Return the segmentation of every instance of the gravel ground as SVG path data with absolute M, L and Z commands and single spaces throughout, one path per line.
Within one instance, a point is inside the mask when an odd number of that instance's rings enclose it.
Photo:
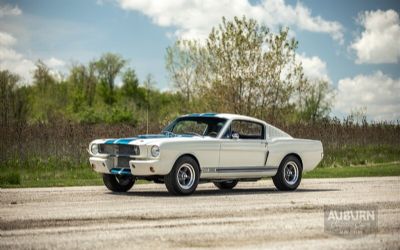
M 123 194 L 111 193 L 101 186 L 91 187 L 0 189 L 0 249 L 123 249 L 142 248 L 161 249 L 194 248 L 264 249 L 268 248 L 285 249 L 301 248 L 318 249 L 400 249 L 400 177 L 321 179 L 304 179 L 297 192 L 280 192 L 275 190 L 271 180 L 266 180 L 253 183 L 240 183 L 233 191 L 219 191 L 211 184 L 201 184 L 194 195 L 187 197 L 174 197 L 169 195 L 163 185 L 151 184 L 137 185 L 130 192 Z M 375 232 L 354 238 L 343 237 L 324 231 L 324 205 L 357 205 L 378 207 L 378 226 Z

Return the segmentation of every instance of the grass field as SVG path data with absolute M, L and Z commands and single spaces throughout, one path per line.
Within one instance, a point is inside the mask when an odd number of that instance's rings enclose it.
M 39 164 L 35 167 L 27 171 L 27 169 L 8 169 L 0 174 L 0 187 L 5 188 L 30 187 L 70 186 L 97 185 L 103 185 L 102 180 L 100 175 L 92 171 L 88 165 L 77 166 L 66 168 L 59 167 L 57 168 Z M 350 177 L 386 176 L 400 176 L 400 162 L 394 162 L 390 163 L 381 163 L 366 165 L 357 165 L 341 167 L 319 167 L 312 171 L 305 174 L 302 178 L 327 178 Z M 137 183 L 143 183 L 146 181 L 140 181 Z
M 77 158 L 72 158 L 68 156 L 58 157 L 28 156 L 25 161 L 17 157 L 11 160 L 6 161 L 0 165 L 0 187 L 4 188 L 13 187 L 38 187 L 61 186 L 102 185 L 102 179 L 100 175 L 92 171 L 88 162 L 88 155 L 84 154 Z M 324 158 L 316 169 L 304 175 L 304 178 L 323 178 L 369 176 L 400 176 L 400 147 L 393 145 L 381 145 L 351 146 L 346 145 L 336 148 L 326 148 L 324 151 Z M 140 184 L 145 181 L 139 181 Z
M 395 162 L 391 163 L 385 163 L 369 165 L 364 165 L 341 167 L 337 167 L 317 168 L 310 172 L 304 174 L 303 178 L 333 178 L 356 177 L 361 177 L 384 176 L 400 176 L 400 162 Z

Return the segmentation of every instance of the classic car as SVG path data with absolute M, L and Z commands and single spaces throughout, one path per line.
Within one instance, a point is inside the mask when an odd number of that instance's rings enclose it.
M 303 173 L 314 169 L 323 157 L 323 149 L 321 141 L 305 139 L 297 139 L 277 128 L 263 121 L 251 117 L 233 114 L 202 113 L 180 116 L 162 130 L 160 134 L 140 135 L 132 138 L 110 139 L 96 139 L 89 144 L 90 163 L 93 170 L 103 175 L 103 182 L 108 189 L 115 192 L 126 192 L 132 187 L 137 179 L 144 179 L 160 183 L 165 183 L 167 190 L 173 195 L 188 195 L 193 193 L 200 182 L 213 182 L 218 189 L 233 189 L 239 181 L 256 181 L 265 177 L 272 177 L 273 182 L 278 190 L 295 190 L 299 186 Z

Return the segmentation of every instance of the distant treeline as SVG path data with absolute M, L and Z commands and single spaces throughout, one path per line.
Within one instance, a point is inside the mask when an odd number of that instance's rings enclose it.
M 44 160 L 54 157 L 81 163 L 86 161 L 86 148 L 90 140 L 97 138 L 132 136 L 146 132 L 157 133 L 161 128 L 178 115 L 195 112 L 222 112 L 235 113 L 257 117 L 279 127 L 296 137 L 320 139 L 328 151 L 349 146 L 386 145 L 398 148 L 400 139 L 400 128 L 398 123 L 367 123 L 364 114 L 352 115 L 342 121 L 328 117 L 332 106 L 333 95 L 328 83 L 322 80 L 310 80 L 304 74 L 302 66 L 296 59 L 296 50 L 298 42 L 288 37 L 288 29 L 281 29 L 278 34 L 271 33 L 267 27 L 258 24 L 254 20 L 243 17 L 228 21 L 223 19 L 221 24 L 213 29 L 204 43 L 194 41 L 180 40 L 166 50 L 166 67 L 174 90 L 163 92 L 155 88 L 155 83 L 151 75 L 140 81 L 126 59 L 116 54 L 106 53 L 86 64 L 73 64 L 66 75 L 61 76 L 45 65 L 42 61 L 37 61 L 32 82 L 22 82 L 20 77 L 7 70 L 0 70 L 0 162 L 25 160 L 33 157 Z
M 180 40 L 166 50 L 166 66 L 173 91 L 161 92 L 155 88 L 155 83 L 150 74 L 141 82 L 137 77 L 134 69 L 128 66 L 126 59 L 117 54 L 107 53 L 88 63 L 71 65 L 68 72 L 62 76 L 48 67 L 39 60 L 33 73 L 32 83 L 21 82 L 20 77 L 6 70 L 0 70 L 0 125 L 20 123 L 37 124 L 64 121 L 82 124 L 95 124 L 99 123 L 139 125 L 149 118 L 150 124 L 161 125 L 179 114 L 194 112 L 224 112 L 244 114 L 275 122 L 285 121 L 289 123 L 306 122 L 315 122 L 327 119 L 332 105 L 333 95 L 328 83 L 322 80 L 311 80 L 305 77 L 301 63 L 296 58 L 297 41 L 288 37 L 289 29 L 281 29 L 278 34 L 271 33 L 267 27 L 260 25 L 254 20 L 243 17 L 228 21 L 223 19 L 221 24 L 213 29 L 204 44 L 196 41 Z
M 83 124 L 105 123 L 109 124 L 124 123 L 134 125 L 144 121 L 146 110 L 150 110 L 150 120 L 157 123 L 176 115 L 180 113 L 182 105 L 178 105 L 182 99 L 179 94 L 170 92 L 161 92 L 154 88 L 154 83 L 151 76 L 148 76 L 144 82 L 140 84 L 133 69 L 125 66 L 126 61 L 116 54 L 106 53 L 99 60 L 95 60 L 86 65 L 80 64 L 72 66 L 67 76 L 62 78 L 57 75 L 42 62 L 38 61 L 33 76 L 33 82 L 29 84 L 21 84 L 19 76 L 5 70 L 0 71 L 0 124 L 4 125 L 13 124 L 48 124 L 57 121 L 73 122 Z M 122 79 L 122 86 L 116 86 L 115 82 L 118 77 Z

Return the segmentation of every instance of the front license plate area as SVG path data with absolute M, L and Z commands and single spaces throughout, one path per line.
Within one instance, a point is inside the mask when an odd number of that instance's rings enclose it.
M 129 161 L 132 159 L 129 157 L 115 157 L 114 160 L 114 166 L 118 168 L 128 168 L 130 167 L 129 165 Z

